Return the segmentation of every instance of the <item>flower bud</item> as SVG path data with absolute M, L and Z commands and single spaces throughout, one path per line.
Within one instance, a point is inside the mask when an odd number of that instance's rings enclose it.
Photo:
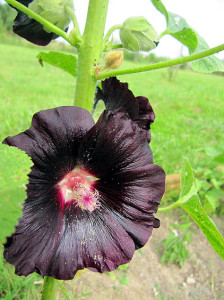
M 106 55 L 105 62 L 105 68 L 108 69 L 115 69 L 120 67 L 123 61 L 123 51 L 121 50 L 113 50 L 115 51 L 111 51 Z
M 120 38 L 124 47 L 125 48 L 129 50 L 134 52 L 143 51 L 149 51 L 157 47 L 159 41 L 157 32 L 155 30 L 151 24 L 143 17 L 130 17 L 132 18 L 128 18 L 123 24 L 123 28 L 120 31 Z
M 77 46 L 75 47 L 79 47 L 79 42 L 80 44 L 81 40 L 78 36 L 77 34 L 77 30 L 78 29 L 74 28 L 70 31 L 69 36 L 69 37 L 71 44 Z
M 72 9 L 73 9 L 73 1 L 71 0 L 34 0 L 29 4 L 28 8 L 30 9 L 56 26 L 61 29 L 64 30 L 67 28 L 71 20 L 71 18 L 66 12 L 65 8 L 68 7 Z M 45 32 L 49 32 L 49 30 L 48 29 L 44 27 Z

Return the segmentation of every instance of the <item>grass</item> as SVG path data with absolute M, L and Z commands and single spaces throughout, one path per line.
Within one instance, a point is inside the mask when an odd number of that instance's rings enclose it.
M 223 143 L 224 87 L 224 76 L 198 74 L 188 70 L 180 70 L 175 81 L 169 81 L 165 79 L 166 70 L 161 70 L 140 74 L 120 76 L 120 81 L 127 81 L 135 96 L 143 95 L 149 98 L 156 115 L 156 120 L 152 127 L 152 140 L 151 145 L 154 155 L 154 161 L 165 169 L 166 173 L 179 172 L 183 164 L 183 158 L 188 157 L 193 167 L 212 168 L 213 164 L 210 158 L 205 155 L 203 149 L 209 146 L 215 146 Z M 0 132 L 0 141 L 10 135 L 14 135 L 27 129 L 30 125 L 32 115 L 37 111 L 54 107 L 73 104 L 73 100 L 75 81 L 73 77 L 60 70 L 48 65 L 41 66 L 36 58 L 37 54 L 45 49 L 23 47 L 16 45 L 0 44 Z M 34 286 L 33 282 L 40 279 L 39 275 L 33 275 L 23 278 L 13 275 L 13 268 L 0 259 L 0 299 L 36 299 L 40 291 L 39 287 Z
M 0 260 L 0 299 L 9 300 L 32 300 L 30 299 L 35 300 L 39 299 L 39 297 L 41 290 L 42 286 L 40 285 L 34 285 L 35 280 L 36 281 L 40 281 L 41 279 L 39 275 L 35 274 L 31 274 L 30 276 L 26 277 L 21 277 L 14 275 L 14 268 L 1 259 Z M 0 254 L 2 251 L 2 247 L 0 247 Z
M 223 136 L 224 124 L 223 120 L 224 110 L 224 76 L 207 75 L 196 73 L 189 70 L 179 71 L 176 81 L 171 81 L 165 80 L 163 75 L 167 73 L 166 69 L 148 73 L 141 73 L 137 75 L 131 75 L 120 77 L 120 79 L 129 82 L 129 86 L 136 96 L 144 95 L 148 97 L 156 115 L 156 119 L 152 127 L 152 140 L 151 145 L 154 155 L 154 161 L 162 166 L 167 173 L 171 173 L 178 172 L 183 165 L 183 158 L 188 157 L 193 167 L 207 167 L 211 164 L 211 160 L 202 151 L 205 147 L 218 145 L 224 141 Z
M 224 77 L 220 76 L 200 74 L 189 71 L 179 71 L 176 81 L 169 82 L 163 76 L 166 70 L 149 72 L 131 75 L 120 76 L 119 80 L 128 82 L 130 88 L 136 96 L 143 95 L 149 98 L 156 114 L 156 119 L 152 127 L 152 140 L 151 145 L 154 155 L 154 161 L 162 166 L 167 173 L 172 173 L 180 170 L 184 157 L 188 157 L 193 167 L 206 167 L 211 164 L 210 160 L 202 151 L 205 147 L 219 144 L 223 142 L 224 88 Z M 75 80 L 72 76 L 60 70 L 48 65 L 41 66 L 36 58 L 39 51 L 43 51 L 43 49 L 0 44 L 0 93 L 1 97 L 0 132 L 0 139 L 17 133 L 28 128 L 33 114 L 40 110 L 65 105 L 73 105 L 73 100 Z

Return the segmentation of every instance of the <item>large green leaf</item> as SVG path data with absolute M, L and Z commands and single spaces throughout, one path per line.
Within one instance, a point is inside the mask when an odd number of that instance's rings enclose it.
M 22 151 L 16 148 L 5 145 L 0 144 L 0 158 L 1 156 L 0 165 L 0 229 L 0 245 L 6 241 L 6 237 L 11 235 L 13 233 L 19 217 L 21 217 L 22 213 L 22 205 L 26 197 L 26 187 L 25 187 L 28 182 L 28 178 L 27 174 L 31 171 L 30 170 L 32 163 L 30 158 Z
M 167 11 L 161 0 L 151 0 L 156 9 L 158 10 L 165 16 L 167 24 L 167 28 L 165 32 L 167 34 L 171 35 L 183 44 L 188 47 L 189 51 L 194 51 L 197 47 L 198 42 L 197 40 L 197 36 L 193 29 L 191 29 L 185 19 L 180 16 Z
M 178 15 L 168 12 L 169 17 L 168 22 L 167 30 L 168 34 L 169 34 L 175 38 L 180 42 L 186 46 L 187 46 L 190 52 L 194 51 L 197 47 L 198 41 L 197 36 L 193 29 L 191 29 L 185 19 Z
M 49 51 L 51 52 L 45 53 L 47 52 L 40 52 L 37 56 L 37 57 L 42 66 L 44 61 L 45 62 L 61 69 L 69 73 L 73 76 L 76 76 L 77 74 L 77 57 L 73 55 L 65 54 L 64 53 Z
M 217 72 L 219 71 L 224 72 L 224 63 L 214 55 L 213 55 L 191 62 L 191 66 L 193 70 L 204 73 L 208 73 Z M 191 51 L 190 49 L 190 53 L 196 53 L 209 49 L 209 47 L 205 40 L 197 34 L 198 43 L 197 47 L 195 51 Z
M 190 163 L 186 161 L 184 169 L 181 176 L 181 191 L 180 198 L 178 201 L 179 206 L 183 208 L 191 217 L 197 224 L 203 232 L 208 240 L 212 246 L 220 256 L 224 259 L 224 240 L 221 234 L 218 229 L 214 223 L 208 215 L 203 207 L 199 198 L 194 184 L 194 180 L 193 173 Z
M 224 239 L 220 232 L 216 226 L 213 221 L 207 214 L 205 210 L 202 206 L 201 202 L 198 196 L 199 195 L 194 195 L 187 201 L 181 204 L 181 206 L 197 224 L 203 232 L 210 243 L 217 253 L 224 259 Z

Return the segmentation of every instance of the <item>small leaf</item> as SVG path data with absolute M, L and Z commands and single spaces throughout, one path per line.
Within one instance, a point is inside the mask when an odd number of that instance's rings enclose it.
M 166 9 L 161 0 L 151 0 L 156 9 L 160 11 L 165 17 L 168 24 L 168 22 L 169 18 L 168 13 Z
M 144 255 L 141 249 L 137 249 L 137 250 L 141 256 L 145 256 Z
M 205 197 L 208 201 L 214 211 L 219 205 L 219 199 L 221 199 L 224 195 L 224 191 L 220 189 L 212 189 L 206 193 Z
M 165 7 L 161 1 L 159 0 L 151 0 L 155 7 L 165 16 L 167 23 L 167 29 L 165 33 L 170 35 L 186 46 L 188 47 L 189 51 L 194 51 L 197 47 L 198 42 L 196 33 L 195 33 L 193 29 L 191 29 L 185 19 L 178 15 L 167 11 Z
M 209 73 L 216 72 L 221 71 L 219 72 L 224 72 L 224 63 L 214 55 L 213 55 L 193 61 L 190 63 L 193 70 L 204 73 Z M 195 51 L 190 51 L 190 53 L 196 53 L 209 49 L 209 47 L 205 40 L 197 34 L 198 44 L 198 45 Z
M 113 281 L 115 281 L 117 278 L 114 272 L 112 271 L 110 272 L 108 272 L 108 274 Z
M 129 279 L 127 275 L 125 274 L 121 274 L 118 279 L 118 280 L 121 285 L 128 285 L 129 283 Z
M 128 264 L 122 264 L 124 265 L 120 265 L 118 268 L 118 270 L 127 270 L 129 266 Z
M 76 72 L 77 66 L 77 57 L 73 55 L 65 54 L 64 53 L 49 51 L 51 52 L 45 53 L 47 52 L 40 52 L 37 56 L 38 59 L 42 66 L 43 66 L 43 62 L 45 62 L 49 64 L 59 68 L 67 72 L 73 76 L 76 76 L 77 74 L 77 70 Z
M 217 253 L 224 259 L 224 239 L 221 234 L 220 232 L 212 220 L 213 219 L 210 219 L 202 205 L 198 196 L 198 195 L 194 194 L 189 200 L 185 202 L 180 204 L 180 205 L 191 217 L 197 224 L 199 227 L 203 232 L 210 243 Z
M 183 202 L 185 201 L 185 197 L 186 199 L 186 200 L 192 196 L 192 194 L 196 193 L 196 188 L 194 184 L 194 177 L 192 169 L 190 164 L 188 160 L 186 160 L 185 165 L 182 171 L 181 178 L 181 186 L 180 201 Z
M 1 227 L 0 236 L 0 243 L 5 243 L 6 237 L 11 235 L 14 231 L 19 218 L 22 216 L 22 204 L 26 197 L 26 188 L 25 186 L 28 182 L 28 178 L 27 174 L 31 171 L 30 170 L 32 163 L 30 158 L 22 151 L 14 147 L 10 147 L 6 145 L 0 144 L 0 158 L 1 156 L 0 165 L 0 229 Z
M 224 154 L 224 146 L 220 145 L 215 145 L 217 146 L 210 147 L 206 147 L 204 150 L 206 154 L 207 155 L 211 157 L 215 158 L 219 156 Z

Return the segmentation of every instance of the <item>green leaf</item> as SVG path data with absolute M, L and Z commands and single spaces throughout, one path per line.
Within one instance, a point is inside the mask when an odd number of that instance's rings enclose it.
M 1 156 L 0 165 L 0 229 L 0 243 L 4 243 L 6 241 L 6 237 L 11 235 L 14 231 L 16 225 L 18 221 L 18 218 L 22 216 L 22 204 L 26 197 L 26 191 L 25 186 L 28 182 L 28 174 L 32 165 L 31 159 L 22 151 L 14 147 L 9 147 L 9 146 L 0 144 L 0 158 Z
M 183 44 L 188 47 L 189 51 L 194 51 L 197 47 L 198 42 L 197 38 L 197 34 L 195 33 L 193 29 L 191 29 L 185 19 L 178 15 L 167 11 L 165 7 L 161 1 L 159 0 L 151 0 L 154 6 L 165 16 L 167 23 L 167 28 L 164 34 L 168 34 L 172 36 L 176 39 Z
M 114 272 L 112 271 L 110 272 L 108 272 L 108 274 L 113 281 L 115 281 L 117 278 Z
M 184 167 L 182 171 L 181 178 L 181 185 L 180 202 L 183 202 L 189 198 L 194 194 L 196 193 L 196 188 L 194 184 L 194 178 L 193 171 L 190 164 L 188 160 L 186 160 Z
M 137 250 L 141 256 L 145 256 L 144 255 L 141 249 L 137 249 Z
M 215 210 L 219 205 L 219 199 L 221 199 L 224 195 L 224 191 L 220 189 L 212 189 L 206 193 L 205 197 L 208 201 L 213 210 Z
M 169 19 L 167 29 L 169 34 L 175 38 L 183 44 L 188 47 L 189 51 L 193 51 L 197 48 L 198 42 L 197 36 L 195 32 L 189 26 L 185 19 L 178 15 L 169 12 Z
M 181 191 L 180 198 L 177 203 L 184 209 L 197 224 L 203 232 L 210 243 L 219 255 L 224 259 L 224 240 L 221 234 L 216 226 L 212 220 L 210 219 L 202 205 L 198 195 L 197 196 L 197 191 L 195 187 L 194 182 L 193 172 L 190 163 L 186 161 L 181 177 Z
M 219 72 L 224 72 L 224 63 L 214 55 L 213 55 L 197 60 L 193 61 L 190 63 L 193 70 L 204 73 L 209 73 L 216 72 L 221 71 Z M 206 50 L 210 48 L 204 39 L 197 34 L 198 43 L 197 47 L 195 51 L 190 51 L 190 53 L 197 53 Z
M 118 280 L 121 285 L 128 285 L 129 283 L 129 279 L 127 275 L 125 274 L 121 274 L 118 279 Z
M 215 157 L 214 158 L 222 154 L 224 154 L 224 146 L 220 145 L 215 145 L 217 146 L 210 147 L 206 147 L 204 150 L 206 154 L 207 155 L 211 157 Z
M 128 264 L 122 264 L 124 265 L 120 265 L 118 268 L 118 270 L 127 270 L 129 266 Z
M 187 212 L 196 223 L 203 232 L 210 243 L 217 253 L 224 259 L 224 239 L 221 234 L 220 232 L 212 220 L 207 214 L 200 201 L 199 197 L 195 194 L 189 199 L 185 202 L 180 204 L 183 209 Z
M 168 22 L 169 18 L 168 13 L 166 9 L 161 0 L 151 0 L 156 9 L 160 11 L 165 17 L 168 24 Z
M 40 52 L 37 56 L 38 59 L 42 66 L 43 66 L 43 62 L 47 63 L 63 70 L 67 72 L 73 76 L 76 76 L 77 74 L 77 57 L 73 55 L 65 54 L 64 53 L 49 51 L 51 52 L 45 53 L 47 52 Z

